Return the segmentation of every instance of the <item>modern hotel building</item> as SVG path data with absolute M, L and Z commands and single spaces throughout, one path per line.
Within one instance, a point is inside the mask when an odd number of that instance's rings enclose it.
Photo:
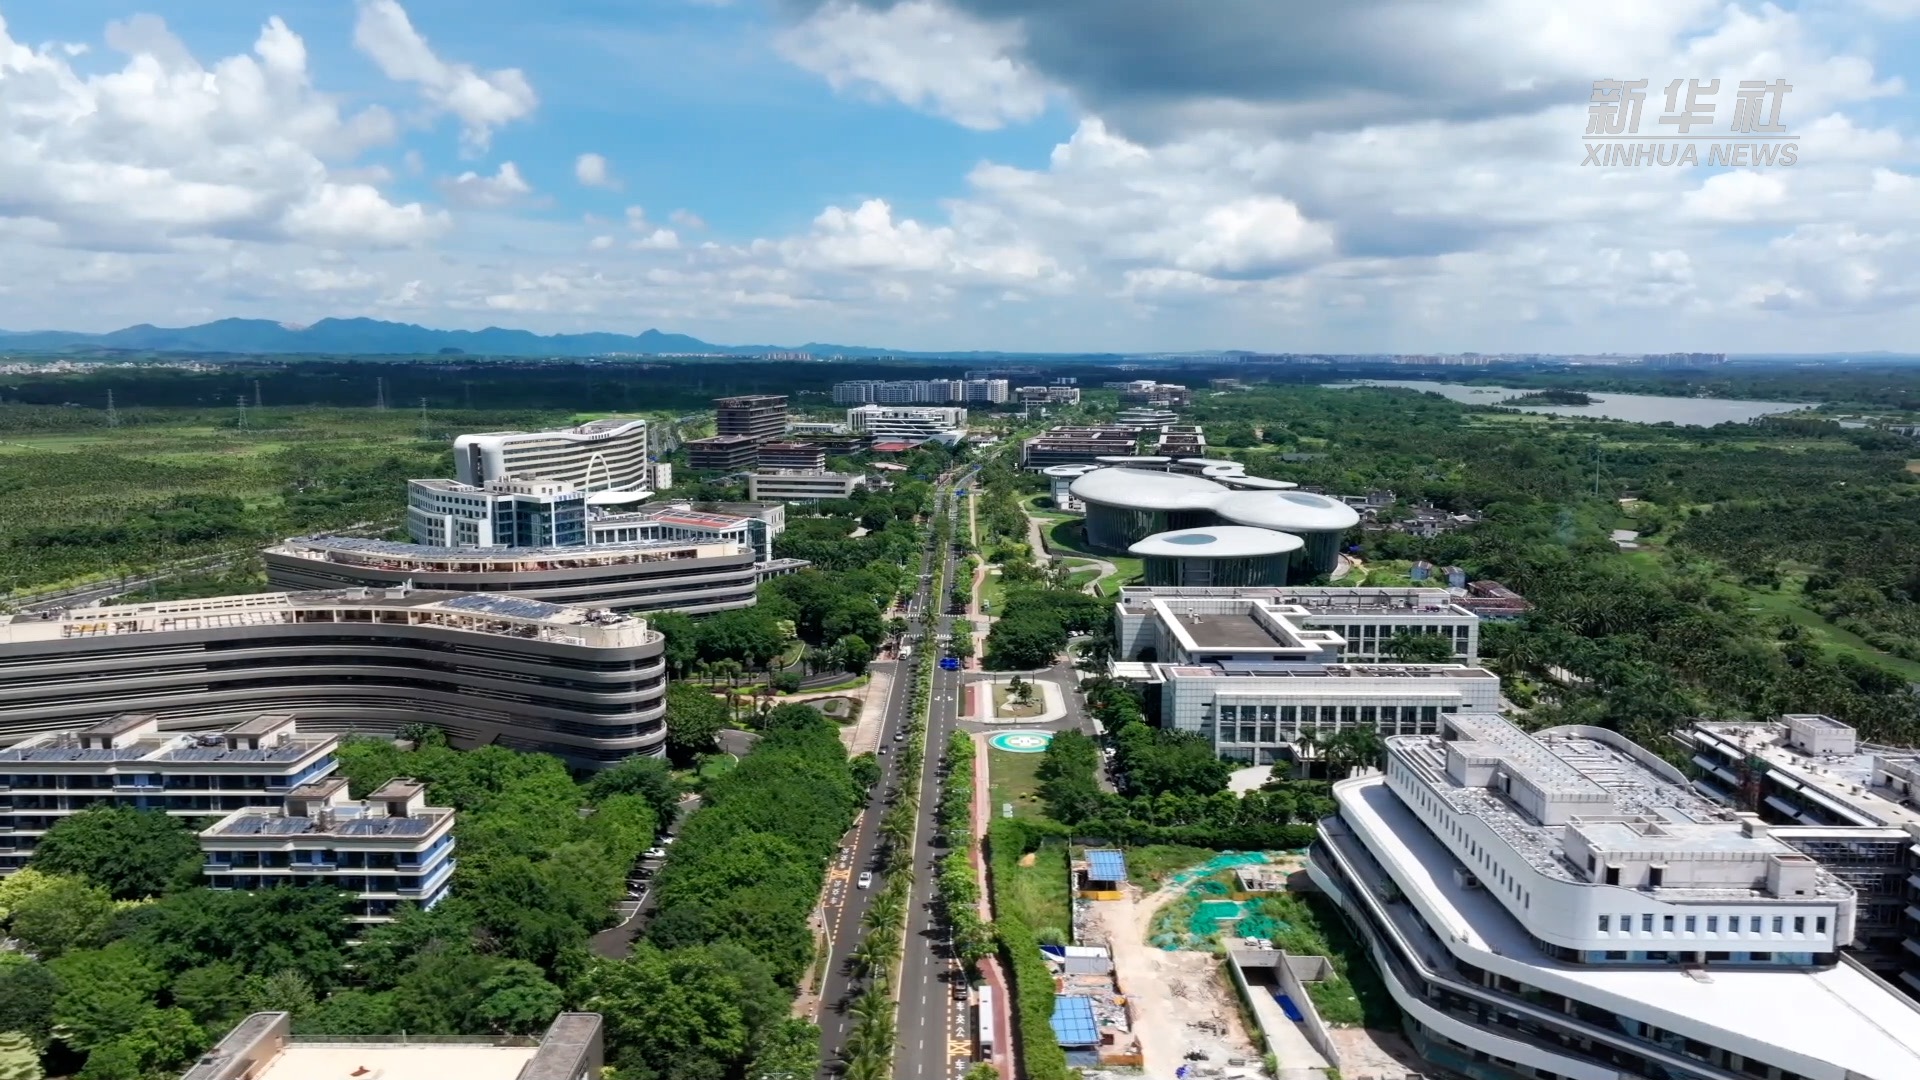
M 640 618 L 485 593 L 422 592 L 398 588 L 248 595 L 0 617 L 0 739 L 85 726 L 122 713 L 151 713 L 170 729 L 212 725 L 241 712 L 296 712 L 305 730 L 393 733 L 416 721 L 440 726 L 458 747 L 490 743 L 558 755 L 579 769 L 600 769 L 635 754 L 658 755 L 663 749 L 666 680 L 662 636 Z
M 1322 822 L 1308 862 L 1311 879 L 1349 915 L 1403 1013 L 1413 1045 L 1436 1066 L 1480 1080 L 1907 1080 L 1920 1075 L 1920 1007 L 1839 953 L 1858 917 L 1854 890 L 1752 815 L 1740 815 L 1697 794 L 1680 771 L 1616 733 L 1591 727 L 1550 728 L 1531 735 L 1498 715 L 1465 712 L 1441 717 L 1436 733 L 1387 738 L 1386 772 L 1352 777 L 1333 786 L 1338 813 Z
M 649 454 L 649 429 L 646 419 L 609 418 L 569 428 L 529 432 L 507 431 L 460 435 L 453 440 L 456 480 L 474 489 L 509 478 L 566 482 L 585 492 L 645 490 L 653 485 Z

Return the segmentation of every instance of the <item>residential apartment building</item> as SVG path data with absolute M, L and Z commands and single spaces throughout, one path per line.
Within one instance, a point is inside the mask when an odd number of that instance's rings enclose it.
M 1005 379 L 969 379 L 963 385 L 963 400 L 976 403 L 999 404 L 1007 402 L 1009 398 L 1009 382 Z
M 346 1042 L 332 1036 L 305 1038 L 291 1034 L 291 1013 L 259 1011 L 239 1023 L 182 1075 L 181 1080 L 333 1080 L 349 1076 L 370 1080 L 422 1080 L 453 1076 L 466 1080 L 597 1080 L 605 1060 L 601 1016 L 595 1013 L 560 1013 L 538 1039 L 494 1036 L 453 1036 L 359 1035 Z
M 866 479 L 860 475 L 808 470 L 762 470 L 748 474 L 748 497 L 754 500 L 772 500 L 785 502 L 848 498 Z
M 489 743 L 558 755 L 579 769 L 601 769 L 633 755 L 663 752 L 666 680 L 662 636 L 640 618 L 488 593 L 426 592 L 400 588 L 236 596 L 0 616 L 0 738 L 80 728 L 123 713 L 152 713 L 170 727 L 221 725 L 237 711 L 297 712 L 304 730 L 395 733 L 414 722 L 434 724 L 461 748 Z
M 407 529 L 415 543 L 441 547 L 479 546 L 568 547 L 587 544 L 588 492 L 568 482 L 513 478 L 487 481 L 482 487 L 446 479 L 420 479 L 407 481 Z M 636 498 L 644 498 L 649 492 L 634 492 Z
M 1005 403 L 1009 397 L 1009 382 L 1003 378 L 969 378 L 964 380 L 950 379 L 916 380 L 851 380 L 836 384 L 832 391 L 834 404 L 853 405 L 875 404 L 886 405 L 941 404 L 960 402 Z
M 731 434 L 686 441 L 683 446 L 687 454 L 689 468 L 701 471 L 735 472 L 751 469 L 757 464 L 759 442 L 749 435 Z
M 1720 802 L 1758 814 L 1773 825 L 1772 834 L 1820 863 L 1855 889 L 1860 899 L 1852 945 L 1863 962 L 1920 997 L 1920 750 L 1863 744 L 1852 727 L 1824 715 L 1789 714 L 1773 722 L 1698 722 L 1680 736 L 1699 771 L 1694 785 Z
M 287 793 L 281 807 L 251 807 L 234 811 L 197 835 L 205 860 L 202 871 L 209 889 L 254 891 L 278 887 L 324 886 L 352 895 L 350 921 L 365 925 L 391 922 L 404 903 L 431 909 L 448 895 L 455 866 L 454 810 L 425 805 L 425 784 L 409 778 L 393 778 L 362 800 L 350 799 L 348 777 L 334 776 L 301 785 Z
M 879 439 L 908 439 L 918 442 L 952 432 L 963 431 L 968 424 L 967 409 L 948 407 L 891 407 L 879 405 L 864 405 L 847 410 L 847 424 L 853 432 Z
M 1038 470 L 1059 465 L 1091 465 L 1099 462 L 1101 458 L 1132 455 L 1136 447 L 1137 439 L 1135 432 L 1129 429 L 1116 427 L 1056 427 L 1023 441 L 1021 459 L 1022 468 Z
M 1398 632 L 1438 635 L 1453 646 L 1455 664 L 1477 665 L 1480 618 L 1456 602 L 1445 589 L 1425 588 L 1249 587 L 1146 587 L 1123 587 L 1115 609 L 1117 656 L 1125 660 L 1178 660 L 1167 648 L 1169 621 L 1189 612 L 1264 609 L 1273 619 L 1306 630 L 1329 631 L 1340 639 L 1338 654 L 1329 661 L 1351 664 L 1395 662 L 1385 647 Z
M 1313 882 L 1345 911 L 1372 955 L 1416 1050 L 1436 1067 L 1481 1080 L 1623 1080 L 1897 1080 L 1920 1075 L 1920 1008 L 1841 954 L 1858 914 L 1855 890 L 1750 815 L 1738 814 L 1699 795 L 1679 770 L 1613 731 L 1576 725 L 1528 733 L 1498 715 L 1463 712 L 1439 717 L 1438 732 L 1387 738 L 1385 770 L 1335 783 L 1336 815 L 1322 821 L 1308 860 Z
M 825 469 L 827 452 L 824 448 L 816 444 L 800 442 L 771 442 L 762 444 L 758 447 L 757 464 L 760 468 L 779 469 L 821 470 Z
M 787 423 L 787 397 L 783 395 L 747 395 L 715 399 L 716 415 L 716 434 L 720 436 L 745 436 L 757 444 L 777 440 L 785 432 Z
M 461 435 L 454 439 L 455 479 L 471 489 L 510 479 L 560 481 L 586 492 L 642 490 L 653 486 L 650 464 L 648 422 L 637 418 L 608 418 L 569 428 L 529 432 L 509 431 Z
M 212 732 L 161 732 L 157 715 L 121 714 L 88 726 L 35 734 L 0 751 L 0 875 L 24 868 L 45 831 L 67 817 L 98 807 L 122 807 L 163 812 L 179 818 L 205 818 L 244 809 L 278 805 L 290 790 L 328 775 L 336 766 L 337 735 L 302 733 L 290 714 L 264 714 Z

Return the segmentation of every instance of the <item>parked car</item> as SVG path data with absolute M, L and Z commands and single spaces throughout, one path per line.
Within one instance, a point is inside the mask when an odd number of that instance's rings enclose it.
M 642 857 L 643 859 L 650 860 L 664 859 L 666 855 L 665 849 L 660 847 L 656 847 L 647 850 Z

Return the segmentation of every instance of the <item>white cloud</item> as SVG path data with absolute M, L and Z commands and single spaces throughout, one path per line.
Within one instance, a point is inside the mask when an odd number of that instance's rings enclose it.
M 653 230 L 645 236 L 630 242 L 629 247 L 635 250 L 675 250 L 680 246 L 677 234 L 671 229 L 659 228 Z
M 588 245 L 591 250 L 601 251 L 610 249 L 614 246 L 615 240 L 611 235 L 597 235 L 590 240 Z
M 454 114 L 462 123 L 462 145 L 474 154 L 488 149 L 494 129 L 532 114 L 538 103 L 537 95 L 523 73 L 515 67 L 483 73 L 469 64 L 442 60 L 413 26 L 406 10 L 395 0 L 359 0 L 354 36 L 355 47 L 372 59 L 389 79 L 416 84 L 427 101 L 438 110 Z
M 475 208 L 500 208 L 511 204 L 532 193 L 533 188 L 524 180 L 514 162 L 508 161 L 501 164 L 493 176 L 484 176 L 473 171 L 467 171 L 454 178 L 441 181 L 440 188 L 448 199 L 455 204 Z
M 303 41 L 276 17 L 264 24 L 251 51 L 204 67 L 156 16 L 140 16 L 108 26 L 107 39 L 126 58 L 122 68 L 84 76 L 69 65 L 71 50 L 53 46 L 36 49 L 13 40 L 0 23 L 0 181 L 0 216 L 48 222 L 71 245 L 107 247 L 150 247 L 206 236 L 240 239 L 303 238 L 318 232 L 343 245 L 408 243 L 433 233 L 438 219 L 418 203 L 395 205 L 370 183 L 332 165 L 393 136 L 391 117 L 375 107 L 344 116 L 333 98 L 312 88 Z
M 669 216 L 670 222 L 683 228 L 696 231 L 707 229 L 707 223 L 697 214 L 689 210 L 682 208 L 671 212 Z
M 574 173 L 577 181 L 584 186 L 617 190 L 621 187 L 619 182 L 611 173 L 608 163 L 602 155 L 590 152 L 579 155 L 575 160 Z
M 824 77 L 837 91 L 851 88 L 883 94 L 912 107 L 944 116 L 966 127 L 985 130 L 1035 118 L 1047 108 L 1048 84 L 1017 58 L 1022 36 L 1016 24 L 975 19 L 934 0 L 907 0 L 878 11 L 847 0 L 833 0 L 779 36 L 777 45 L 790 62 Z

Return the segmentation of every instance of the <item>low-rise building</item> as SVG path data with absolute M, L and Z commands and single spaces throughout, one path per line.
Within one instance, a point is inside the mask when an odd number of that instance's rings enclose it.
M 870 436 L 877 440 L 907 439 L 917 442 L 964 430 L 968 422 L 966 409 L 954 407 L 902 407 L 871 404 L 848 409 L 846 422 L 853 432 Z
M 453 1076 L 466 1080 L 592 1080 L 600 1075 L 604 1061 L 602 1019 L 598 1013 L 560 1013 L 537 1040 L 518 1036 L 430 1036 L 424 1037 L 360 1035 L 344 1041 L 334 1036 L 305 1038 L 291 1034 L 292 1016 L 285 1012 L 259 1012 L 240 1022 L 183 1074 L 181 1080 L 338 1080 L 357 1077 L 367 1080 L 435 1080 Z
M 1161 408 L 1189 405 L 1191 401 L 1191 391 L 1185 385 L 1160 383 L 1153 380 L 1135 380 L 1125 382 L 1109 383 L 1104 385 L 1119 390 L 1119 400 L 1124 405 L 1151 406 Z
M 1773 835 L 1813 858 L 1857 890 L 1859 905 L 1851 945 L 1866 963 L 1920 997 L 1920 750 L 1863 744 L 1852 727 L 1824 715 L 1789 714 L 1773 722 L 1700 721 L 1680 735 L 1699 771 L 1694 785 L 1717 800 L 1759 815 L 1773 825 Z
M 1015 389 L 1014 396 L 1019 403 L 1028 405 L 1041 404 L 1073 405 L 1080 403 L 1080 391 L 1078 387 L 1067 385 L 1050 385 L 1046 386 L 1023 386 Z
M 418 479 L 407 481 L 407 530 L 416 543 L 438 546 L 568 547 L 587 543 L 588 492 L 568 482 L 509 478 L 475 486 L 447 479 Z M 643 490 L 631 493 L 636 501 L 651 493 Z
M 1858 916 L 1856 891 L 1758 819 L 1708 801 L 1674 767 L 1612 730 L 1572 725 L 1528 733 L 1498 715 L 1464 712 L 1440 717 L 1436 733 L 1388 737 L 1385 769 L 1334 784 L 1337 814 L 1321 822 L 1307 869 L 1317 887 L 1343 909 L 1375 961 L 1416 1052 L 1439 1068 L 1483 1079 L 1660 1077 L 1664 1080 L 1897 1080 L 1920 1075 L 1920 1008 L 1841 954 Z
M 1179 418 L 1177 414 L 1164 408 L 1154 407 L 1136 407 L 1123 410 L 1116 414 L 1115 424 L 1136 431 L 1157 431 L 1167 426 L 1177 424 Z
M 1103 457 L 1132 455 L 1136 446 L 1136 435 L 1132 430 L 1116 427 L 1056 427 L 1023 441 L 1021 463 L 1023 468 L 1038 470 L 1058 465 L 1095 464 Z
M 826 450 L 819 445 L 800 442 L 768 442 L 760 445 L 758 451 L 758 467 L 762 469 L 788 469 L 814 471 L 824 470 L 826 465 Z
M 0 751 L 0 788 L 7 793 L 0 801 L 0 875 L 25 867 L 41 837 L 58 821 L 93 808 L 121 806 L 159 811 L 178 818 L 205 818 L 248 808 L 278 805 L 291 789 L 327 776 L 336 766 L 337 735 L 301 733 L 292 714 L 264 714 L 216 731 L 161 732 L 157 715 L 122 714 L 89 726 L 33 735 Z
M 753 468 L 757 462 L 758 441 L 750 435 L 733 434 L 686 441 L 683 445 L 690 468 L 703 471 L 739 472 Z
M 1248 612 L 1257 607 L 1269 616 L 1266 623 L 1334 633 L 1339 639 L 1338 655 L 1326 658 L 1329 662 L 1352 663 L 1393 662 L 1385 647 L 1398 632 L 1439 635 L 1453 646 L 1455 664 L 1477 665 L 1480 618 L 1456 602 L 1444 589 L 1424 588 L 1251 587 L 1123 587 L 1115 611 L 1116 656 L 1125 660 L 1172 661 L 1182 659 L 1169 651 L 1170 621 L 1186 613 Z M 1235 659 L 1259 659 L 1251 654 Z
M 787 502 L 847 498 L 864 483 L 864 476 L 812 470 L 760 470 L 748 475 L 748 497 L 754 500 L 773 500 Z
M 455 865 L 454 810 L 426 805 L 424 784 L 409 778 L 393 778 L 362 800 L 350 799 L 348 778 L 335 775 L 288 791 L 283 807 L 249 807 L 231 813 L 197 835 L 206 860 L 203 871 L 208 888 L 253 891 L 275 887 L 323 885 L 353 895 L 351 921 L 363 924 L 390 922 L 403 903 L 432 908 L 448 895 Z

